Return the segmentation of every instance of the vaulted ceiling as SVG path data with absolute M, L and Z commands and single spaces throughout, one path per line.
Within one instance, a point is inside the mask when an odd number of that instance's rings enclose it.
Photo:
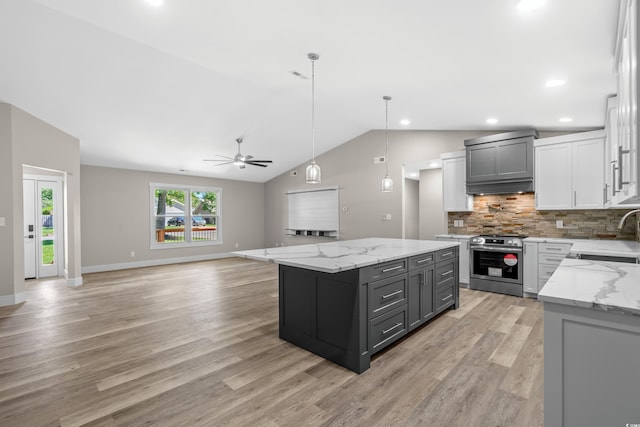
M 526 13 L 518 8 L 518 0 L 271 0 L 167 0 L 158 8 L 142 0 L 1 0 L 0 5 L 0 102 L 10 103 L 81 139 L 81 163 L 86 164 L 264 182 L 311 158 L 311 64 L 306 54 L 313 51 L 321 56 L 316 63 L 316 153 L 325 152 L 371 129 L 385 128 L 384 94 L 394 97 L 389 105 L 389 126 L 393 129 L 501 130 L 532 126 L 545 131 L 603 127 L 606 97 L 616 92 L 613 70 L 613 51 L 618 9 L 617 0 L 548 0 L 542 8 Z M 243 136 L 242 153 L 275 161 L 269 168 L 217 166 L 201 161 L 216 155 L 234 156 L 237 137 Z M 564 86 L 545 87 L 548 79 L 564 79 Z M 497 124 L 487 124 L 487 118 L 497 118 Z M 410 125 L 400 125 L 400 119 L 410 119 Z M 558 122 L 563 117 L 573 118 L 569 123 Z

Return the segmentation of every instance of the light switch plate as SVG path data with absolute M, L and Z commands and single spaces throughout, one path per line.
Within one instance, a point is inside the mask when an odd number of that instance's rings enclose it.
M 6 222 L 5 217 L 0 217 L 0 226 L 4 227 L 6 224 Z
M 556 223 L 556 228 L 560 229 L 563 228 L 563 221 L 561 220 L 557 220 Z

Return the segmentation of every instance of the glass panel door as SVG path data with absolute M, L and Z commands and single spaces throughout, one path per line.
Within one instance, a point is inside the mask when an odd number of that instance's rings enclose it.
M 60 239 L 63 234 L 61 228 L 62 221 L 61 200 L 62 196 L 61 191 L 61 183 L 54 181 L 38 181 L 37 189 L 38 201 L 38 236 L 40 252 L 39 257 L 38 277 L 45 277 L 58 276 L 62 274 L 62 270 L 60 264 L 60 251 L 62 244 Z

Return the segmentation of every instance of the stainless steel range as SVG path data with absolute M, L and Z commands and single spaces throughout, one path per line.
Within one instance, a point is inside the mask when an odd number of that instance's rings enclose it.
M 516 235 L 481 235 L 470 239 L 470 289 L 489 291 L 523 297 L 523 247 L 522 236 Z

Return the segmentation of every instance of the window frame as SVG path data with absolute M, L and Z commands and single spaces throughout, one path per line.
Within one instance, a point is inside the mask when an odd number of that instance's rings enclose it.
M 149 227 L 150 249 L 189 248 L 207 246 L 216 246 L 223 245 L 222 220 L 222 195 L 223 189 L 220 187 L 210 187 L 198 185 L 170 184 L 165 183 L 149 182 Z M 185 192 L 185 200 L 183 217 L 185 225 L 184 229 L 184 242 L 174 243 L 161 243 L 156 240 L 156 229 L 155 225 L 157 216 L 156 212 L 155 197 L 156 190 L 176 190 Z M 188 227 L 186 225 L 192 223 L 191 217 L 205 217 L 202 215 L 196 215 L 192 214 L 192 204 L 191 195 L 195 192 L 199 192 L 216 193 L 216 230 L 217 236 L 216 240 L 212 240 L 196 241 L 192 240 L 192 225 Z

